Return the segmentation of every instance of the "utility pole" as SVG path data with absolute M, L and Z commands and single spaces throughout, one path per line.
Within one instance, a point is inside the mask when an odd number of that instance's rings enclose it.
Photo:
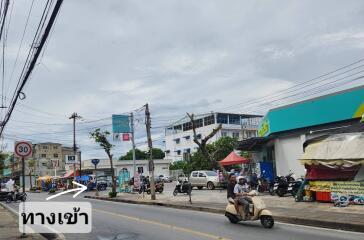
M 73 119 L 73 149 L 75 160 L 75 162 L 76 162 L 77 151 L 76 140 L 76 120 L 81 118 L 75 111 L 69 118 L 69 119 Z M 74 164 L 74 181 L 76 178 L 76 163 L 75 163 Z M 80 179 L 82 175 L 81 166 L 81 158 L 79 159 L 80 163 Z
M 136 164 L 135 147 L 134 130 L 134 118 L 133 113 L 132 111 L 130 115 L 131 123 L 131 134 L 132 148 L 133 164 L 133 176 L 135 176 L 136 170 Z
M 152 147 L 151 130 L 151 122 L 149 109 L 148 102 L 145 106 L 146 124 L 146 129 L 148 142 L 149 152 L 149 160 L 148 165 L 150 176 L 150 184 L 151 196 L 151 200 L 156 200 L 155 190 L 154 173 L 154 163 L 152 153 Z

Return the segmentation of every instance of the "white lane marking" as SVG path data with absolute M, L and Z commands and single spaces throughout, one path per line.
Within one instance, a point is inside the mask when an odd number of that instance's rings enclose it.
M 73 198 L 76 198 L 78 195 L 88 189 L 87 188 L 85 185 L 83 185 L 78 183 L 74 181 L 72 181 L 72 183 L 82 188 L 76 188 L 65 191 L 59 193 L 54 195 L 47 198 L 45 199 L 48 200 L 55 198 L 64 194 L 66 194 L 74 191 L 78 191 L 77 193 L 73 195 Z
M 280 222 L 275 222 L 278 223 L 280 225 L 285 225 L 303 228 L 319 230 L 320 231 L 325 230 L 323 231 L 332 232 L 338 232 L 344 234 L 348 234 L 348 233 L 357 235 L 362 236 L 364 237 L 364 233 L 360 232 L 350 231 L 337 229 L 327 228 L 318 227 L 305 225 L 301 225 L 288 223 Z

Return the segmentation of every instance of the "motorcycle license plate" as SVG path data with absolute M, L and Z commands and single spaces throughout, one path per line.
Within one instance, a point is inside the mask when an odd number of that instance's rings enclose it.
M 291 191 L 292 189 L 292 187 L 288 187 L 288 191 Z
M 273 190 L 277 190 L 278 186 L 274 186 Z

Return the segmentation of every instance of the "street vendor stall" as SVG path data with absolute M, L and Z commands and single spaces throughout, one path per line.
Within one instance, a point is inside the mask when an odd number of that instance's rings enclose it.
M 243 157 L 238 155 L 233 151 L 227 156 L 227 157 L 219 162 L 222 166 L 227 166 L 241 164 L 248 164 L 249 162 L 249 160 Z
M 357 176 L 362 170 L 364 166 L 364 132 L 352 132 L 350 133 L 341 133 L 312 139 L 305 143 L 306 147 L 303 155 L 300 160 L 307 170 L 306 178 L 309 186 L 307 189 L 314 192 L 318 201 L 335 202 L 342 202 L 360 204 L 364 204 L 364 182 L 359 182 Z
M 36 181 L 37 183 L 37 187 L 43 190 L 44 191 L 48 191 L 51 187 L 52 181 L 52 177 L 50 176 L 45 176 L 41 177 L 38 177 Z

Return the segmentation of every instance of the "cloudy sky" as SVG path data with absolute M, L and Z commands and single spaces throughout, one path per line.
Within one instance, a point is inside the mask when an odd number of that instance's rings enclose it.
M 77 140 L 85 158 L 105 156 L 88 136 L 90 129 L 97 127 L 110 130 L 111 114 L 129 112 L 139 108 L 148 102 L 152 113 L 153 137 L 157 146 L 162 144 L 164 126 L 184 116 L 186 112 L 204 113 L 211 111 L 221 111 L 262 114 L 272 106 L 271 99 L 257 101 L 313 78 L 364 58 L 364 2 L 360 0 L 340 1 L 281 1 L 155 0 L 151 1 L 125 0 L 65 0 L 63 4 L 45 51 L 24 91 L 26 98 L 18 105 L 5 131 L 4 145 L 11 151 L 14 139 L 27 139 L 33 142 L 57 141 L 72 146 L 71 122 L 68 118 L 72 112 L 78 112 L 84 119 L 78 123 Z M 7 100 L 11 97 L 46 1 L 35 0 L 23 42 L 19 51 L 22 35 L 31 5 L 31 0 L 16 0 L 12 8 L 5 54 L 5 69 L 4 94 Z M 136 112 L 137 146 L 145 147 L 145 126 L 142 112 Z M 337 82 L 330 88 L 318 90 L 319 94 L 363 84 L 363 79 L 349 82 Z M 284 103 L 302 100 L 312 89 L 290 98 L 286 98 Z M 115 152 L 116 157 L 129 148 L 129 144 L 124 143 L 116 145 Z

